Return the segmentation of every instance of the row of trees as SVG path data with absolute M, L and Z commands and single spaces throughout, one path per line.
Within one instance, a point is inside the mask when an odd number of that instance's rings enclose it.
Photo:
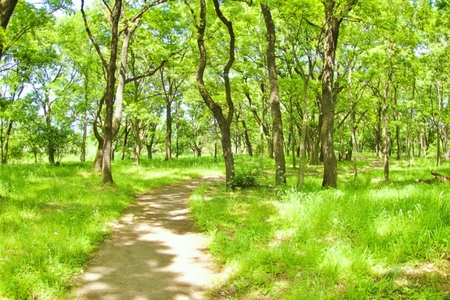
M 450 8 L 446 1 L 392 0 L 385 2 L 348 0 L 242 1 L 194 0 L 112 1 L 84 2 L 77 7 L 62 1 L 49 1 L 39 6 L 24 1 L 2 0 L 0 7 L 1 30 L 0 41 L 1 58 L 0 139 L 2 164 L 26 150 L 38 158 L 44 148 L 50 163 L 56 163 L 66 151 L 77 151 L 83 161 L 86 157 L 86 146 L 90 137 L 98 145 L 94 167 L 102 171 L 104 183 L 113 182 L 111 160 L 115 155 L 131 155 L 138 165 L 142 149 L 146 148 L 149 158 L 158 146 L 164 151 L 166 161 L 188 149 L 200 156 L 206 149 L 215 155 L 220 144 L 225 161 L 227 183 L 235 176 L 233 154 L 245 152 L 249 154 L 274 157 L 275 184 L 286 183 L 286 155 L 291 156 L 295 168 L 299 164 L 298 185 L 303 186 L 305 163 L 324 165 L 323 187 L 337 187 L 337 159 L 354 160 L 356 177 L 356 152 L 373 151 L 385 162 L 385 179 L 389 179 L 389 159 L 393 152 L 397 159 L 428 155 L 436 156 L 438 165 L 447 149 L 448 133 L 448 16 Z

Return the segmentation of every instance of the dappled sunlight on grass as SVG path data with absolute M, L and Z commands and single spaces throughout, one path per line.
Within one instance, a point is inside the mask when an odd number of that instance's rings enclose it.
M 371 171 L 366 175 L 360 175 L 355 184 L 350 180 L 341 184 L 342 188 L 335 190 L 317 189 L 318 179 L 312 179 L 301 192 L 294 188 L 274 189 L 247 189 L 231 192 L 219 189 L 210 194 L 207 189 L 203 189 L 191 199 L 192 212 L 200 228 L 206 231 L 210 237 L 210 248 L 220 264 L 226 268 L 233 266 L 230 279 L 212 293 L 234 299 L 376 299 L 382 298 L 401 299 L 441 299 L 450 292 L 449 277 L 450 270 L 447 251 L 450 247 L 450 196 L 448 192 L 448 183 L 424 183 L 411 180 L 417 177 L 426 176 L 427 172 L 397 170 L 396 181 L 370 184 Z
M 135 195 L 153 188 L 182 181 L 191 177 L 200 177 L 204 174 L 219 173 L 220 167 L 209 159 L 197 159 L 194 163 L 203 168 L 192 170 L 193 160 L 188 158 L 185 162 L 180 158 L 177 163 L 145 162 L 144 166 L 135 166 L 130 162 L 113 162 L 113 175 L 116 185 L 101 186 L 101 174 L 92 171 L 92 163 L 74 163 L 64 162 L 58 167 L 44 164 L 2 165 L 0 171 L 0 296 L 12 299 L 66 299 L 72 277 L 82 271 L 89 257 L 109 233 L 114 220 L 120 217 L 124 208 L 135 200 Z

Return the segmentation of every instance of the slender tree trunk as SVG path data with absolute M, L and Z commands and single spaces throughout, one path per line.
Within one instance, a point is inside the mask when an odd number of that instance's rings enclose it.
M 133 124 L 133 131 L 135 142 L 133 154 L 134 158 L 134 161 L 136 165 L 140 165 L 140 160 L 141 142 L 141 135 L 140 137 L 141 131 L 140 127 L 141 121 L 139 118 L 135 118 Z
M 100 101 L 99 106 L 95 113 L 93 120 L 93 131 L 97 141 L 97 149 L 95 159 L 94 158 L 93 170 L 97 172 L 101 172 L 102 170 L 103 151 L 103 147 L 104 141 L 98 129 L 99 129 L 99 120 L 101 111 L 103 106 L 104 99 L 103 97 Z
M 123 160 L 125 159 L 128 147 L 128 138 L 129 134 L 132 129 L 132 128 L 128 126 L 128 120 L 126 120 L 125 124 L 124 135 L 124 139 L 123 143 L 122 152 L 121 160 Z
M 386 99 L 383 99 L 383 104 L 382 102 L 383 107 L 382 112 L 382 133 L 384 145 L 383 150 L 384 172 L 384 177 L 385 181 L 389 181 L 389 155 L 391 144 L 391 139 L 388 132 L 388 124 L 387 107 Z
M 438 80 L 436 83 L 437 92 L 438 100 L 438 115 L 436 125 L 436 141 L 437 145 L 436 150 L 436 166 L 440 166 L 441 162 L 441 144 L 442 132 L 441 128 L 442 118 L 442 113 L 441 113 L 443 105 L 443 100 L 441 88 L 441 82 Z
M 298 173 L 298 180 L 297 184 L 299 189 L 303 189 L 304 183 L 305 170 L 306 160 L 306 140 L 308 120 L 307 94 L 309 82 L 309 76 L 304 78 L 303 91 L 303 102 L 302 106 L 303 116 L 301 131 L 300 152 L 300 163 Z
M 384 173 L 384 177 L 385 181 L 389 181 L 389 158 L 391 150 L 392 142 L 390 134 L 388 131 L 388 112 L 389 104 L 388 105 L 389 88 L 392 80 L 393 72 L 392 68 L 388 77 L 389 78 L 385 86 L 383 96 L 380 98 L 382 99 L 381 106 L 381 117 L 382 127 L 383 149 Z
M 102 171 L 103 153 L 103 140 L 100 142 L 98 142 L 95 159 L 94 158 L 93 170 L 97 172 L 101 172 Z
M 296 132 L 295 127 L 293 124 L 294 122 L 293 118 L 289 121 L 291 122 L 290 127 L 291 142 L 290 149 L 292 153 L 292 167 L 295 168 L 297 163 L 297 154 L 296 150 L 297 146 Z M 291 117 L 292 115 L 292 110 L 291 112 Z
M 375 140 L 376 156 L 379 158 L 383 158 L 383 154 L 382 137 L 382 104 L 379 100 L 378 102 L 377 113 L 377 121 L 375 129 Z
M 87 122 L 88 112 L 88 103 L 89 99 L 88 90 L 88 85 L 89 81 L 88 72 L 84 73 L 84 106 L 82 118 L 82 133 L 81 147 L 80 161 L 85 163 L 86 159 L 86 148 L 87 134 L 88 126 Z
M 231 90 L 229 78 L 229 72 L 234 61 L 235 39 L 232 23 L 227 20 L 221 13 L 218 0 L 213 0 L 216 14 L 224 25 L 227 27 L 230 39 L 229 58 L 227 63 L 223 70 L 223 74 L 226 96 L 226 100 L 228 107 L 228 113 L 226 117 L 223 115 L 222 107 L 213 100 L 207 89 L 203 78 L 206 67 L 207 59 L 207 55 L 206 48 L 204 44 L 204 38 L 206 27 L 206 0 L 200 0 L 200 23 L 197 27 L 198 34 L 197 43 L 199 51 L 199 66 L 196 74 L 197 86 L 200 94 L 203 100 L 213 114 L 218 123 L 221 133 L 222 150 L 225 162 L 226 176 L 227 187 L 234 176 L 234 163 L 231 140 L 231 124 L 234 113 L 234 105 L 231 98 Z
M 111 162 L 113 151 L 112 143 L 114 136 L 114 130 L 113 126 L 114 112 L 116 74 L 117 66 L 118 49 L 119 39 L 119 23 L 122 10 L 122 0 L 115 0 L 114 5 L 110 11 L 111 39 L 109 49 L 109 63 L 105 58 L 98 44 L 92 34 L 88 25 L 86 15 L 84 11 L 84 0 L 81 0 L 81 10 L 86 30 L 86 31 L 98 54 L 106 71 L 106 86 L 103 98 L 105 105 L 105 115 L 103 133 L 103 146 L 102 169 L 102 184 L 109 184 L 114 182 L 112 177 Z
M 53 136 L 53 130 L 55 130 L 52 126 L 51 118 L 52 112 L 52 102 L 50 101 L 50 97 L 48 91 L 45 91 L 44 100 L 45 101 L 43 107 L 45 118 L 47 133 L 47 148 L 48 160 L 50 164 L 55 164 L 55 153 L 56 151 Z
M 247 151 L 248 155 L 252 157 L 253 155 L 252 145 L 249 136 L 248 129 L 246 123 L 244 119 L 243 118 L 241 122 L 244 130 L 244 137 Z
M 165 145 L 165 149 L 166 155 L 164 160 L 166 161 L 171 160 L 172 156 L 172 124 L 173 122 L 171 108 L 172 104 L 172 100 L 166 100 L 166 128 Z
M 11 119 L 8 123 L 8 128 L 7 126 L 4 141 L 2 137 L 2 152 L 1 163 L 3 164 L 7 164 L 8 160 L 8 156 L 9 142 L 13 126 L 13 122 Z M 3 129 L 3 123 L 2 125 L 2 131 Z M 2 132 L 2 136 L 3 138 L 3 134 Z
M 267 5 L 261 3 L 260 5 L 265 21 L 267 32 L 267 58 L 269 79 L 270 91 L 270 102 L 273 125 L 273 145 L 275 161 L 275 186 L 286 184 L 286 167 L 284 151 L 284 145 L 283 132 L 282 117 L 280 105 L 278 84 L 275 51 L 276 36 L 275 35 L 275 27 L 270 10 Z
M 179 101 L 175 106 L 175 116 L 176 114 L 175 127 L 176 134 L 175 141 L 175 152 L 176 158 L 178 158 L 180 154 L 179 141 L 179 112 L 180 106 Z
M 357 135 L 356 128 L 355 120 L 356 116 L 356 109 L 352 109 L 354 110 L 351 113 L 351 139 L 352 143 L 353 169 L 353 178 L 356 179 L 358 174 L 357 162 L 357 158 L 356 155 L 358 151 L 356 133 Z
M 152 151 L 153 141 L 149 142 L 147 145 L 146 143 L 147 154 L 147 158 L 150 160 L 152 160 L 153 156 L 152 158 Z
M 351 89 L 352 83 L 352 71 L 350 68 L 349 73 L 348 80 L 348 84 L 350 87 L 349 91 L 350 95 L 351 105 L 350 119 L 351 125 L 351 142 L 352 146 L 353 164 L 353 176 L 354 180 L 356 180 L 358 173 L 357 164 L 357 160 L 356 155 L 358 151 L 356 133 L 356 101 L 360 100 L 359 99 L 355 99 L 352 88 Z
M 6 157 L 4 149 L 4 137 L 3 139 L 4 133 L 3 135 L 4 129 L 4 123 L 1 119 L 0 122 L 0 144 L 1 158 L 1 162 L 2 164 L 6 164 Z

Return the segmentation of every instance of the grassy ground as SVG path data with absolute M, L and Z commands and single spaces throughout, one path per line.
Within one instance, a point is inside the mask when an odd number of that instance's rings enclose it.
M 296 178 L 292 176 L 288 177 L 288 187 L 281 189 L 273 189 L 268 185 L 273 179 L 269 176 L 258 177 L 259 187 L 228 192 L 217 187 L 213 192 L 205 186 L 192 196 L 191 205 L 192 213 L 199 227 L 206 232 L 210 239 L 210 249 L 219 264 L 231 274 L 229 280 L 212 292 L 213 298 L 240 299 L 444 299 L 450 292 L 450 190 L 449 182 L 419 183 L 415 179 L 431 179 L 432 162 L 416 160 L 410 168 L 403 163 L 397 163 L 391 167 L 391 182 L 382 182 L 383 172 L 381 168 L 374 168 L 368 158 L 359 163 L 360 172 L 357 179 L 353 181 L 350 163 L 339 163 L 339 189 L 322 190 L 320 176 L 307 176 L 303 192 L 294 189 Z M 450 165 L 446 163 L 438 171 L 450 175 Z M 246 166 L 240 171 L 249 173 L 252 163 L 246 159 Z M 308 172 L 312 174 L 321 170 L 308 165 Z M 253 170 L 259 167 L 255 160 Z M 296 170 L 290 170 L 290 174 L 295 174 Z
M 222 166 L 205 157 L 201 159 L 182 158 L 169 162 L 164 162 L 158 159 L 153 161 L 144 161 L 140 167 L 133 166 L 131 162 L 117 162 L 113 164 L 113 175 L 116 182 L 116 186 L 100 186 L 101 176 L 91 171 L 91 163 L 63 163 L 58 167 L 45 164 L 16 164 L 0 166 L 0 299 L 64 299 L 70 287 L 71 278 L 82 271 L 89 257 L 109 232 L 111 223 L 120 216 L 121 211 L 134 200 L 135 194 L 160 186 L 182 181 L 188 178 L 199 177 L 216 173 Z

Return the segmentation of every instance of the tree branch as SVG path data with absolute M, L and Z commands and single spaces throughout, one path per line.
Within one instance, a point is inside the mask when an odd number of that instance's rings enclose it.
M 100 47 L 96 40 L 95 39 L 90 29 L 89 25 L 87 21 L 87 17 L 84 10 L 84 0 L 81 0 L 81 11 L 83 18 L 84 23 L 86 31 L 90 39 L 96 50 L 96 51 L 100 58 L 103 66 L 107 69 L 109 65 L 107 61 L 103 55 L 100 49 Z
M 157 71 L 161 69 L 167 61 L 165 60 L 156 68 L 155 69 L 143 74 L 136 76 L 135 77 L 126 79 L 125 82 L 126 84 L 132 82 L 136 81 L 140 79 L 154 75 Z

